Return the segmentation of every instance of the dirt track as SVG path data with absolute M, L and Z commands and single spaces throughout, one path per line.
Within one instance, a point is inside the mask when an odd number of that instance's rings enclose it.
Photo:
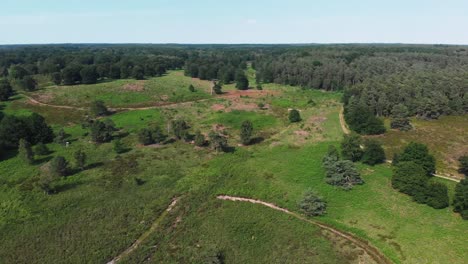
M 347 240 L 363 249 L 376 263 L 392 263 L 389 259 L 382 254 L 378 249 L 368 243 L 368 242 L 356 237 L 353 235 L 336 229 L 320 222 L 308 219 L 303 216 L 298 214 L 277 206 L 273 204 L 258 200 L 240 197 L 236 197 L 224 195 L 218 195 L 217 199 L 230 201 L 241 202 L 247 202 L 257 204 L 259 204 L 290 215 L 296 218 L 301 220 L 315 225 Z

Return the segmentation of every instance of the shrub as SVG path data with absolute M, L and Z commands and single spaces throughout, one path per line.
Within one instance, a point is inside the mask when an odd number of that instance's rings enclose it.
M 91 137 L 93 141 L 97 143 L 101 143 L 108 142 L 112 140 L 112 135 L 113 133 L 116 129 L 112 121 L 110 120 L 106 120 L 103 122 L 96 120 L 91 125 Z
M 409 118 L 393 118 L 390 125 L 392 129 L 397 129 L 401 131 L 408 131 L 412 129 L 412 126 L 410 122 Z
M 454 201 L 453 199 L 454 212 L 460 213 L 463 219 L 468 220 L 468 179 L 463 179 L 456 185 L 455 190 Z
M 67 176 L 67 175 L 69 171 L 68 162 L 64 157 L 60 156 L 55 156 L 50 163 L 50 167 L 49 167 L 51 175 L 56 176 Z
M 447 186 L 441 183 L 429 183 L 427 186 L 426 193 L 427 197 L 427 201 L 426 201 L 428 205 L 436 209 L 440 209 L 445 208 L 449 206 L 449 202 L 448 191 Z
M 190 92 L 195 92 L 195 88 L 191 83 L 189 87 L 190 88 L 188 88 Z
M 401 192 L 412 196 L 415 201 L 419 203 L 426 203 L 426 191 L 428 178 L 422 166 L 412 161 L 400 162 L 395 166 L 394 173 L 392 179 L 392 186 Z
M 74 157 L 76 165 L 80 170 L 84 170 L 85 169 L 86 161 L 86 152 L 85 154 L 82 150 L 78 150 L 78 151 L 74 153 Z
M 344 137 L 341 143 L 342 155 L 343 159 L 345 159 L 353 161 L 353 162 L 361 160 L 361 159 L 363 155 L 363 151 L 361 148 L 362 141 L 360 136 L 356 133 L 352 133 L 348 135 L 344 135 Z
M 187 140 L 189 135 L 188 133 L 189 125 L 185 122 L 187 121 L 183 120 L 177 119 L 179 120 L 173 120 L 171 123 L 172 132 L 177 140 Z
M 212 149 L 218 152 L 221 151 L 225 151 L 227 147 L 227 140 L 224 136 L 219 134 L 219 133 L 213 131 L 209 133 L 210 144 L 212 148 Z
M 253 131 L 253 123 L 248 120 L 243 122 L 240 129 L 240 133 L 241 143 L 244 145 L 248 145 L 251 141 L 251 139 Z
M 125 146 L 124 145 L 120 139 L 117 139 L 113 141 L 113 149 L 117 154 L 121 154 L 125 152 L 126 150 Z
M 200 147 L 204 146 L 206 142 L 205 141 L 205 136 L 198 130 L 195 135 L 195 137 L 194 142 L 196 146 Z
M 92 102 L 90 109 L 91 114 L 94 116 L 104 116 L 108 114 L 109 112 L 103 101 L 99 100 Z
M 288 117 L 290 122 L 292 123 L 299 122 L 301 121 L 301 117 L 299 111 L 295 109 L 291 109 L 293 110 L 289 111 L 289 117 Z
M 319 216 L 325 214 L 326 212 L 327 203 L 320 197 L 314 192 L 309 190 L 303 196 L 302 200 L 298 203 L 299 209 L 303 212 L 308 216 Z
M 459 172 L 463 174 L 468 177 L 468 155 L 463 155 L 465 156 L 461 156 L 458 160 L 460 165 L 459 166 Z
M 222 91 L 222 86 L 218 83 L 216 83 L 213 88 L 214 93 L 216 94 L 220 94 L 224 93 Z
M 142 128 L 138 133 L 138 140 L 140 144 L 147 145 L 153 144 L 154 142 L 151 131 L 147 128 Z
M 373 165 L 372 166 L 377 164 L 384 163 L 386 158 L 384 150 L 380 142 L 374 139 L 367 139 L 365 143 L 363 156 L 362 157 L 362 162 L 369 165 Z

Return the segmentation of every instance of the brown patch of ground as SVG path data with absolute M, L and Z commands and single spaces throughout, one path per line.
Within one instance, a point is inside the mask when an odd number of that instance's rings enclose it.
M 224 132 L 226 128 L 224 125 L 220 124 L 213 124 L 212 126 L 212 130 L 216 132 Z
M 296 130 L 298 131 L 294 131 L 294 134 L 298 136 L 306 137 L 310 135 L 310 133 L 306 131 L 302 130 Z
M 227 91 L 221 95 L 218 96 L 221 97 L 226 98 L 231 99 L 229 98 L 244 97 L 257 98 L 264 97 L 270 95 L 277 95 L 281 93 L 279 91 L 265 90 L 229 90 L 231 91 Z
M 144 91 L 144 81 L 138 81 L 137 83 L 133 83 L 127 84 L 122 87 L 123 90 L 127 91 L 140 92 Z
M 211 106 L 211 109 L 215 111 L 220 111 L 225 109 L 225 106 L 221 104 L 215 104 Z

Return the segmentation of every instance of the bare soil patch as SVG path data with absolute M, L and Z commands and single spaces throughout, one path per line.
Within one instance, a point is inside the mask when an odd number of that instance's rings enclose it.
M 122 88 L 123 90 L 127 91 L 140 92 L 144 91 L 144 81 L 138 81 L 137 83 L 133 83 L 124 85 Z

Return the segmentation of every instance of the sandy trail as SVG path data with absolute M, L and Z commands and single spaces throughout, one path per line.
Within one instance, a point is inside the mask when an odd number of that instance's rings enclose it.
M 175 206 L 180 198 L 174 198 L 171 203 L 168 207 L 154 222 L 151 227 L 136 240 L 131 246 L 121 253 L 116 257 L 107 263 L 108 264 L 114 264 L 118 262 L 123 258 L 127 256 L 133 252 L 146 238 L 154 232 L 159 225 L 160 223 Z
M 255 204 L 259 204 L 290 215 L 296 218 L 306 222 L 310 223 L 330 232 L 347 240 L 363 249 L 372 259 L 378 263 L 382 263 L 386 264 L 388 263 L 393 263 L 387 258 L 376 248 L 368 243 L 368 242 L 358 238 L 351 234 L 341 231 L 319 222 L 305 218 L 305 217 L 296 213 L 290 211 L 284 208 L 279 207 L 271 203 L 266 202 L 259 200 L 240 197 L 229 196 L 225 195 L 218 195 L 217 199 L 229 201 L 240 202 L 247 202 Z

